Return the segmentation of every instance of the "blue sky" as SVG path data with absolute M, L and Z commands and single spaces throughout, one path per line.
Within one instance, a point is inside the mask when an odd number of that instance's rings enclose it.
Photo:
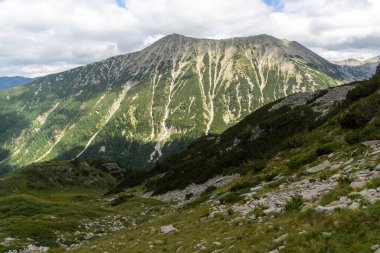
M 121 7 L 125 7 L 126 0 L 116 0 L 117 5 Z
M 73 0 L 0 0 L 0 76 L 9 75 L 39 76 L 61 71 L 109 57 L 142 49 L 165 35 L 176 33 L 194 37 L 215 39 L 262 34 L 268 34 L 278 38 L 297 41 L 329 60 L 340 60 L 348 58 L 366 59 L 380 54 L 380 0 L 374 0 L 87 0 L 83 1 Z
M 281 11 L 283 7 L 283 4 L 278 0 L 263 0 L 265 4 L 266 4 L 271 7 L 273 7 L 275 11 Z

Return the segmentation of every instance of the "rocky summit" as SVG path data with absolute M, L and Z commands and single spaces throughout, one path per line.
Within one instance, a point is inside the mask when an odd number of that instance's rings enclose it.
M 174 34 L 163 38 L 141 51 L 118 56 L 63 72 L 46 76 L 24 86 L 0 92 L 0 174 L 5 174 L 26 164 L 43 161 L 76 159 L 89 160 L 97 158 L 110 159 L 137 170 L 144 170 L 152 168 L 156 162 L 182 150 L 198 137 L 209 134 L 220 133 L 238 122 L 256 109 L 268 103 L 294 93 L 313 91 L 368 77 L 368 72 L 355 71 L 329 62 L 296 42 L 279 39 L 266 35 L 221 40 L 199 39 Z

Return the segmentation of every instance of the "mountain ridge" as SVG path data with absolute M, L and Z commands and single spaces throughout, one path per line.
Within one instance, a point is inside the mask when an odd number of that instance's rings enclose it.
M 282 40 L 266 35 L 255 36 L 225 40 L 209 40 L 195 39 L 177 35 L 170 35 L 137 52 L 117 56 L 59 73 L 46 76 L 25 86 L 0 93 L 0 118 L 4 123 L 0 131 L 0 167 L 5 172 L 32 162 L 56 159 L 94 159 L 98 157 L 115 160 L 135 169 L 151 169 L 157 160 L 181 150 L 197 137 L 205 134 L 221 132 L 264 104 L 300 91 L 312 91 L 338 85 L 344 81 L 353 79 L 353 75 L 330 63 L 298 43 Z
M 0 91 L 8 89 L 22 85 L 33 81 L 37 79 L 36 78 L 32 78 L 20 76 L 1 76 L 0 79 Z

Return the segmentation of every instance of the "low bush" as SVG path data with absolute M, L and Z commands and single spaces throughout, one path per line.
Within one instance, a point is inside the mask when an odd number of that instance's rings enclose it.
M 376 95 L 369 97 L 364 100 L 362 100 L 350 107 L 348 112 L 347 112 L 342 116 L 338 119 L 339 124 L 344 128 L 352 129 L 362 127 L 372 120 L 379 108 L 380 104 L 380 95 L 376 94 Z
M 359 85 L 357 85 L 354 89 L 350 90 L 347 94 L 347 99 L 353 100 L 357 100 L 361 98 L 369 96 L 377 90 L 379 86 L 377 82 L 371 81 L 365 81 Z
M 254 181 L 241 181 L 243 182 L 239 182 L 235 184 L 231 187 L 231 192 L 235 192 L 239 191 L 243 189 L 247 189 L 252 187 L 258 184 Z
M 290 168 L 288 169 L 294 170 L 298 169 L 304 165 L 313 162 L 317 157 L 317 155 L 315 151 L 311 152 L 309 152 L 302 154 L 296 156 L 291 159 L 287 164 L 287 166 Z
M 326 145 L 323 145 L 317 148 L 316 151 L 317 156 L 320 156 L 332 153 L 334 151 L 332 146 L 328 144 L 324 144 Z
M 134 197 L 134 195 L 122 195 L 124 196 L 120 196 L 113 200 L 110 205 L 113 206 L 117 206 L 125 202 L 129 199 Z
M 303 202 L 303 197 L 300 195 L 295 195 L 297 196 L 293 196 L 285 205 L 284 209 L 286 212 L 298 210 L 302 207 L 304 200 Z
M 286 144 L 285 142 L 286 147 L 291 149 L 296 148 L 298 148 L 302 146 L 304 142 L 304 139 L 305 137 L 303 133 L 298 133 L 300 134 L 295 134 L 287 139 Z
M 239 202 L 239 201 L 243 200 L 243 197 L 238 194 L 239 193 L 234 192 L 230 192 L 228 193 L 224 196 L 221 199 L 220 197 L 220 202 L 223 204 L 227 204 Z

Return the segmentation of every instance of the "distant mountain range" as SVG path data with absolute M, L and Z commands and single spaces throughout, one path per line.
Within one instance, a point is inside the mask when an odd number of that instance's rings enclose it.
M 342 67 L 345 71 L 349 72 L 356 76 L 362 76 L 367 79 L 371 77 L 375 72 L 376 68 L 380 63 L 380 56 L 379 56 L 363 61 L 362 61 L 354 59 L 349 59 L 341 61 L 333 61 L 333 63 L 338 65 Z
M 0 93 L 0 164 L 3 173 L 29 163 L 55 159 L 96 159 L 100 157 L 117 161 L 123 165 L 139 170 L 146 170 L 152 168 L 156 161 L 182 150 L 197 137 L 214 133 L 220 133 L 263 105 L 294 93 L 312 91 L 339 85 L 343 83 L 366 78 L 371 70 L 365 71 L 360 67 L 333 64 L 296 42 L 278 39 L 267 35 L 263 35 L 219 40 L 192 38 L 174 34 L 165 37 L 141 51 L 118 56 L 63 72 L 42 77 L 27 85 Z
M 17 76 L 13 77 L 3 76 L 5 77 L 0 77 L 0 91 L 4 90 L 25 84 L 33 81 L 37 79 L 36 78 L 32 78 Z

